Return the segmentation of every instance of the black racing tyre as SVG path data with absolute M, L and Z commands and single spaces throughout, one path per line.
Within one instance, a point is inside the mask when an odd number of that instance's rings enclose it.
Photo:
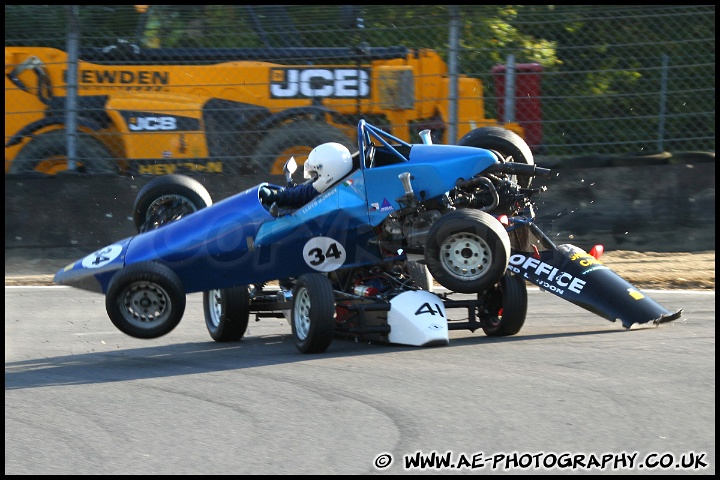
M 521 277 L 507 272 L 496 287 L 486 293 L 488 311 L 491 315 L 490 319 L 484 322 L 482 329 L 486 335 L 491 337 L 515 335 L 520 331 L 525 322 L 527 311 L 527 290 L 525 280 Z
M 405 262 L 406 271 L 418 287 L 426 291 L 433 292 L 434 286 L 432 277 L 426 265 L 419 262 L 409 260 Z
M 219 289 L 203 292 L 203 306 L 206 325 L 210 335 L 216 342 L 228 342 L 239 341 L 245 335 L 248 325 L 250 309 L 250 296 L 247 286 L 237 286 L 224 289 Z
M 301 353 L 323 353 L 329 346 L 335 333 L 335 296 L 330 280 L 324 275 L 317 273 L 310 273 L 299 276 L 294 286 L 291 315 L 292 334 L 297 348 Z
M 466 134 L 459 140 L 458 145 L 464 146 L 468 146 L 490 150 L 500 154 L 506 161 L 512 157 L 511 161 L 518 163 L 524 163 L 530 165 L 534 165 L 534 158 L 530 148 L 524 140 L 518 135 L 512 131 L 498 126 L 487 126 L 474 129 Z M 516 181 L 522 187 L 529 187 L 532 182 L 532 177 L 524 176 L 517 176 Z
M 180 278 L 167 266 L 154 262 L 143 262 L 136 264 L 132 264 L 119 271 L 111 280 L 106 295 L 106 310 L 112 322 L 120 331 L 135 338 L 148 339 L 157 338 L 167 334 L 177 326 L 182 318 L 186 304 L 186 297 Z
M 357 145 L 352 141 L 339 129 L 321 121 L 302 119 L 286 123 L 268 132 L 255 150 L 255 156 L 261 173 L 274 174 L 283 174 L 283 165 L 293 155 L 299 167 L 293 176 L 295 183 L 301 183 L 305 180 L 303 176 L 303 165 L 312 149 L 321 144 L 329 142 L 335 142 L 345 145 L 352 152 L 357 149 Z
M 41 173 L 53 175 L 68 169 L 67 133 L 65 129 L 58 129 L 42 133 L 29 140 L 18 153 L 9 168 L 8 174 L 26 174 Z M 119 170 L 117 161 L 109 150 L 101 141 L 86 133 L 78 133 L 76 147 L 76 172 L 94 175 L 119 175 Z
M 154 229 L 212 205 L 212 198 L 204 186 L 196 179 L 180 174 L 170 174 L 156 177 L 142 187 L 138 193 L 133 208 L 133 219 L 137 232 L 142 232 Z
M 434 279 L 450 290 L 461 293 L 478 293 L 490 288 L 500 280 L 508 266 L 511 249 L 508 234 L 500 222 L 491 215 L 482 211 L 462 209 L 451 212 L 443 216 L 431 227 L 426 241 L 425 262 Z

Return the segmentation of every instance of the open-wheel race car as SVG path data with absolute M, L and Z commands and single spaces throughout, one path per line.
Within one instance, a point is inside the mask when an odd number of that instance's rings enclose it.
M 358 151 L 352 154 L 353 169 L 324 192 L 300 208 L 282 208 L 262 201 L 260 189 L 280 190 L 285 187 L 264 182 L 215 203 L 198 179 L 181 175 L 159 176 L 148 182 L 137 194 L 133 214 L 138 233 L 83 257 L 55 274 L 54 282 L 105 294 L 107 315 L 119 330 L 133 337 L 149 339 L 168 334 L 182 321 L 188 293 L 202 292 L 206 324 L 211 337 L 220 342 L 239 340 L 245 335 L 250 317 L 287 317 L 297 349 L 305 353 L 324 352 L 337 335 L 415 346 L 448 345 L 450 329 L 482 330 L 488 336 L 517 335 L 527 318 L 527 281 L 628 329 L 635 323 L 661 323 L 679 318 L 683 310 L 670 312 L 598 261 L 603 250 L 599 244 L 587 252 L 571 244 L 555 245 L 534 222 L 536 207 L 531 198 L 545 189 L 532 187 L 533 177 L 551 175 L 551 170 L 536 166 L 528 145 L 516 134 L 500 127 L 480 127 L 466 134 L 457 145 L 433 144 L 429 130 L 421 132 L 422 143 L 410 144 L 362 120 L 358 123 Z M 452 307 L 468 312 L 463 320 L 450 320 L 446 311 Z M 294 161 L 285 166 L 288 184 L 293 183 Z

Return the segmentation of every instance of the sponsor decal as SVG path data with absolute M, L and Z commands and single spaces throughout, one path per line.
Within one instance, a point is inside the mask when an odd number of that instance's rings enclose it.
M 635 300 L 640 300 L 644 298 L 644 295 L 640 292 L 633 288 L 630 288 L 627 290 L 630 296 Z
M 167 131 L 177 130 L 177 121 L 176 117 L 166 116 L 161 117 L 149 116 L 147 117 L 131 117 L 128 121 L 128 126 L 131 131 L 156 131 L 160 130 Z
M 170 82 L 169 78 L 170 74 L 168 71 L 130 70 L 107 70 L 81 69 L 78 74 L 79 82 L 81 88 L 102 90 L 113 89 L 120 89 L 132 91 L 165 91 Z M 67 71 L 65 71 L 64 76 L 67 84 Z
M 188 173 L 192 172 L 215 173 L 223 173 L 223 163 L 219 161 L 213 161 L 199 160 L 191 162 L 178 160 L 173 163 L 155 163 L 154 161 L 142 160 L 130 162 L 130 172 L 134 174 L 143 175 L 164 175 L 176 173 Z M 163 152 L 163 157 L 168 159 L 172 157 L 172 152 Z
M 389 211 L 393 211 L 394 209 L 388 200 L 385 198 L 380 206 L 380 211 L 383 212 Z
M 370 68 L 329 68 L 307 67 L 291 67 L 289 68 L 271 68 L 270 73 L 270 95 L 272 99 L 325 98 L 370 98 Z
M 312 201 L 303 207 L 300 211 L 303 215 L 317 206 L 323 203 L 334 196 L 339 192 L 335 189 L 334 189 L 316 198 Z
M 184 116 L 159 114 L 151 112 L 141 112 L 122 110 L 118 110 L 128 126 L 128 129 L 132 132 L 162 132 L 185 131 L 200 131 L 200 122 L 198 119 Z
M 583 252 L 575 252 L 570 256 L 570 260 L 578 262 L 581 266 L 585 267 L 594 266 L 594 269 L 601 267 L 607 268 L 597 259 L 591 255 L 587 253 Z M 589 270 L 583 273 L 587 273 Z
M 571 292 L 580 294 L 587 281 L 575 277 L 572 275 L 537 259 L 533 257 L 520 254 L 516 254 L 511 256 L 508 269 L 517 274 L 522 274 L 524 278 L 531 281 L 544 289 L 562 294 L 567 290 Z

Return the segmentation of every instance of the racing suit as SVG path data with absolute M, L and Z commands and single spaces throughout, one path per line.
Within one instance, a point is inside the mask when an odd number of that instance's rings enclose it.
M 274 191 L 266 187 L 261 187 L 259 194 L 262 201 L 269 204 L 275 203 L 279 206 L 299 207 L 307 203 L 320 193 L 314 187 L 312 183 L 307 183 L 285 188 L 279 191 Z

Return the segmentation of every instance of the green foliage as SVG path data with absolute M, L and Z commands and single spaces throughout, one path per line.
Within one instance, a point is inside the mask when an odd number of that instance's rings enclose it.
M 544 149 L 556 156 L 658 150 L 713 150 L 715 146 L 715 6 L 705 5 L 688 6 L 484 5 L 450 7 L 443 5 L 289 5 L 156 5 L 153 13 L 144 19 L 132 5 L 89 5 L 76 7 L 79 12 L 80 41 L 81 47 L 107 46 L 119 38 L 132 39 L 144 47 L 354 47 L 363 45 L 374 47 L 401 45 L 436 49 L 447 62 L 453 11 L 457 13 L 459 45 L 458 60 L 460 72 L 484 80 L 487 117 L 497 118 L 496 77 L 493 68 L 506 63 L 511 54 L 517 63 L 542 65 L 542 116 Z M 66 49 L 68 32 L 68 5 L 5 5 L 5 45 L 35 45 Z M 141 20 L 148 20 L 140 39 L 137 35 Z
M 69 17 L 72 6 L 64 5 L 5 5 L 5 46 L 40 46 L 56 48 L 63 50 L 67 49 Z M 78 15 L 78 24 L 80 31 L 80 44 L 84 47 L 104 47 L 113 43 L 119 38 L 130 39 L 134 37 L 139 18 L 139 14 L 133 5 L 88 5 L 86 6 L 76 6 Z

